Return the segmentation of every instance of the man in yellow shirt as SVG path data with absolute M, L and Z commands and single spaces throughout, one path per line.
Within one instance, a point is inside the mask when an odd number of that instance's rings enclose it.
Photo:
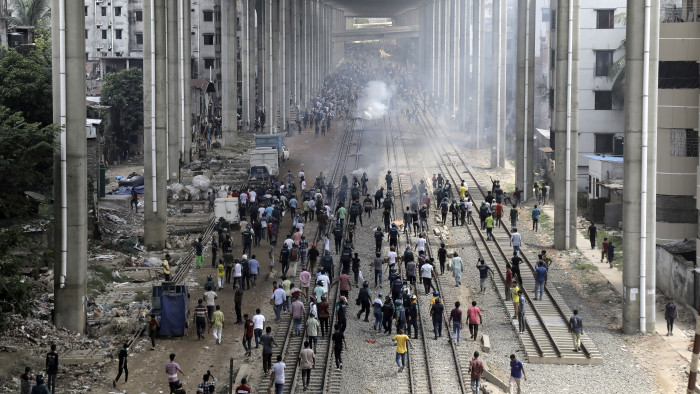
M 461 184 L 459 188 L 459 194 L 460 198 L 464 198 L 466 197 L 467 189 L 464 181 L 461 181 Z
M 222 338 L 222 330 L 224 323 L 224 314 L 220 309 L 220 305 L 216 305 L 216 310 L 213 315 L 212 322 L 213 333 L 217 344 L 221 344 Z
M 399 366 L 398 373 L 402 372 L 405 367 L 405 355 L 407 351 L 407 342 L 413 350 L 413 345 L 409 337 L 405 335 L 403 329 L 398 330 L 398 334 L 393 337 L 393 341 L 396 341 L 396 361 L 398 368 Z
M 225 275 L 225 268 L 223 264 L 223 260 L 219 260 L 219 264 L 217 267 L 217 273 L 218 287 L 219 291 L 221 291 L 223 282 L 223 279 Z
M 518 315 L 519 303 L 520 296 L 518 294 L 520 290 L 517 284 L 517 280 L 513 280 L 511 293 L 512 295 L 512 300 L 514 307 L 514 315 L 513 319 L 516 319 Z
M 166 254 L 164 260 L 162 264 L 165 281 L 169 281 L 171 280 L 170 275 L 170 268 L 169 264 L 170 256 L 169 254 Z
M 487 233 L 487 240 L 491 240 L 492 236 L 493 238 L 494 217 L 490 214 L 489 213 L 485 220 L 486 229 Z

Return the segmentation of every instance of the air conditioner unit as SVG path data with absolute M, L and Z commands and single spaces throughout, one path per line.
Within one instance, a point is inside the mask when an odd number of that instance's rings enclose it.
M 104 47 L 103 45 L 99 45 L 95 47 L 97 48 L 96 49 L 99 51 L 101 51 Z
M 103 24 L 102 22 L 98 22 L 97 24 L 96 22 L 96 27 L 100 28 L 100 26 L 101 28 Z
M 108 24 L 108 27 L 112 27 L 112 23 L 110 21 Z
M 108 49 L 109 50 L 111 51 L 113 48 L 113 47 L 111 44 Z

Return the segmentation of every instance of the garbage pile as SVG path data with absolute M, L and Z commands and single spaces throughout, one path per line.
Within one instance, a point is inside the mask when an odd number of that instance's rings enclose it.
M 192 185 L 184 185 L 180 183 L 174 183 L 168 186 L 168 202 L 185 201 L 199 201 L 205 199 L 210 188 L 211 182 L 209 178 L 203 175 L 197 175 L 192 180 Z

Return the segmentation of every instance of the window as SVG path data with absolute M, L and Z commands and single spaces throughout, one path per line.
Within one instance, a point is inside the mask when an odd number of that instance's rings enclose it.
M 101 7 L 101 16 L 107 16 L 107 7 Z
M 549 22 L 550 16 L 550 15 L 552 12 L 552 10 L 547 8 L 542 8 L 542 17 L 541 15 L 542 20 L 541 21 L 545 23 L 548 22 Z
M 88 16 L 89 8 L 88 6 L 85 6 L 85 16 Z
M 671 129 L 670 138 L 670 155 L 676 157 L 698 157 L 698 131 L 691 129 Z
M 613 153 L 614 149 L 613 143 L 614 139 L 614 134 L 595 134 L 595 154 L 604 155 L 608 155 Z
M 107 30 L 101 30 L 101 38 L 103 39 L 107 39 Z
M 612 110 L 612 91 L 595 91 L 595 110 Z
M 115 39 L 122 39 L 122 30 L 120 29 L 116 29 L 115 32 Z
M 597 10 L 597 29 L 614 29 L 614 10 Z
M 85 39 L 88 39 L 89 35 L 88 34 L 89 30 L 87 29 L 85 29 Z
M 658 89 L 696 89 L 700 88 L 700 63 L 693 61 L 660 61 L 658 75 Z
M 213 22 L 214 18 L 214 12 L 210 10 L 205 10 L 207 11 L 203 11 L 203 21 L 206 22 Z
M 608 77 L 610 68 L 612 66 L 613 60 L 613 50 L 599 50 L 595 51 L 596 59 L 595 76 L 601 76 Z
M 214 45 L 214 34 L 205 34 L 203 35 L 204 45 Z
M 215 59 L 211 58 L 205 58 L 204 61 L 204 68 L 207 70 L 211 69 L 209 68 L 214 68 L 215 63 Z
M 555 10 L 551 10 L 551 29 L 552 31 L 556 30 L 557 15 Z
M 143 21 L 143 14 L 142 10 L 138 10 L 134 12 L 135 18 L 135 20 L 140 22 Z
M 122 7 L 114 7 L 114 16 L 121 16 L 121 13 Z
M 139 45 L 143 45 L 143 34 L 141 33 L 136 33 L 135 36 L 136 40 L 136 44 Z

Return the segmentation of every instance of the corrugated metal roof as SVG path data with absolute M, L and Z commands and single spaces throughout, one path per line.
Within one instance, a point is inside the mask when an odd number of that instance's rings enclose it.
M 613 156 L 593 155 L 584 155 L 584 157 L 585 157 L 596 160 L 609 162 L 613 162 L 622 163 L 623 161 L 623 157 L 617 156 Z

